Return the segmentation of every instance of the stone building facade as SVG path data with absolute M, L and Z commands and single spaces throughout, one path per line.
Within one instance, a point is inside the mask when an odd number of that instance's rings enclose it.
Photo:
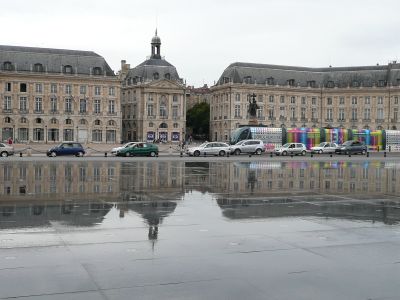
M 249 125 L 248 106 L 249 95 L 255 93 L 258 105 L 257 118 L 259 124 L 271 127 L 299 127 L 373 129 L 399 129 L 400 64 L 394 62 L 387 65 L 378 66 L 334 68 L 311 68 L 245 63 L 234 63 L 226 68 L 215 86 L 211 87 L 210 119 L 210 135 L 212 140 L 229 140 L 231 132 L 241 125 Z
M 120 109 L 120 84 L 118 78 L 111 69 L 103 57 L 91 51 L 83 51 L 11 46 L 0 46 L 0 96 L 2 107 L 0 114 L 0 139 L 4 141 L 11 138 L 19 142 L 41 142 L 78 141 L 84 143 L 88 142 L 113 143 L 120 141 L 121 114 Z
M 185 137 L 186 109 L 186 102 L 185 85 L 183 81 L 179 76 L 175 67 L 164 59 L 161 55 L 161 38 L 155 34 L 151 41 L 151 57 L 133 69 L 124 59 L 121 63 L 121 70 L 119 74 L 122 85 L 121 101 L 122 107 L 122 138 L 126 141 L 147 141 L 178 142 L 182 141 Z
M 186 98 L 187 110 L 191 109 L 192 108 L 197 104 L 201 103 L 205 103 L 210 104 L 211 92 L 210 88 L 205 83 L 202 87 L 196 88 L 193 86 L 188 86 L 186 90 Z

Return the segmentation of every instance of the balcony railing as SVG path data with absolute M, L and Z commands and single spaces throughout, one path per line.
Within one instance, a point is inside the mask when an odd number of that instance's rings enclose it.
M 346 120 L 345 118 L 339 118 L 338 117 L 337 122 L 341 122 L 340 123 L 347 121 Z
M 2 112 L 7 114 L 11 114 L 12 113 L 12 109 L 3 109 Z
M 277 120 L 276 119 L 276 117 L 268 117 L 268 120 L 273 121 Z
M 304 122 L 308 122 L 308 118 L 303 117 L 299 119 L 301 120 L 300 121 Z
M 325 122 L 333 122 L 333 119 L 331 118 L 327 118 L 326 117 Z
M 279 118 L 280 121 L 286 121 L 287 119 L 287 117 L 281 116 Z
M 384 123 L 385 120 L 383 119 L 375 119 L 375 122 L 378 123 Z
M 297 118 L 296 117 L 292 117 L 291 116 L 290 121 L 297 121 Z
M 42 110 L 34 110 L 34 113 L 37 114 L 42 114 L 45 112 Z
M 369 118 L 366 118 L 362 119 L 362 122 L 371 122 L 371 119 Z
M 59 111 L 57 110 L 50 110 L 50 114 L 59 114 Z
M 397 123 L 398 121 L 398 119 L 396 118 L 392 118 L 391 121 L 393 123 Z
M 316 123 L 320 122 L 319 121 L 319 119 L 317 118 L 311 118 L 311 122 Z

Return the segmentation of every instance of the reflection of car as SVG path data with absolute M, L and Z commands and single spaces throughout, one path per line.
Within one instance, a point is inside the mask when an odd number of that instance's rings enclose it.
M 138 142 L 130 146 L 121 149 L 117 151 L 116 156 L 149 156 L 153 157 L 158 155 L 159 151 L 157 146 L 155 144 L 151 143 Z
M 124 148 L 129 147 L 135 144 L 137 144 L 137 142 L 129 142 L 127 143 L 122 146 L 114 148 L 112 148 L 111 153 L 111 154 L 116 155 L 116 154 L 118 151 L 123 149 Z
M 0 143 L 0 156 L 2 157 L 6 157 L 10 155 L 13 155 L 14 153 L 14 147 L 3 143 Z
M 69 155 L 82 156 L 86 153 L 84 149 L 80 143 L 72 142 L 64 142 L 52 148 L 50 148 L 47 152 L 47 156 L 51 157 L 49 156 L 55 157 L 61 155 Z
M 300 143 L 287 143 L 282 146 L 276 149 L 275 150 L 275 154 L 278 155 L 282 155 L 282 156 L 294 154 L 292 155 L 306 155 L 306 147 L 304 144 Z
M 312 149 L 310 149 L 312 153 L 320 153 L 318 154 L 327 153 L 335 153 L 335 151 L 338 146 L 336 143 L 327 142 L 323 142 L 316 146 L 310 148 Z
M 359 153 L 364 154 L 367 152 L 367 146 L 362 142 L 355 140 L 351 141 L 346 141 L 335 150 L 335 153 L 342 154 L 355 154 Z
M 230 153 L 237 155 L 241 154 L 242 153 L 254 153 L 258 155 L 259 155 L 266 150 L 265 149 L 263 141 L 259 140 L 242 140 L 234 145 L 230 146 Z
M 186 150 L 186 154 L 190 156 L 211 155 L 215 155 L 224 156 L 225 154 L 230 152 L 230 148 L 229 145 L 223 142 L 206 142 L 196 147 L 191 147 Z

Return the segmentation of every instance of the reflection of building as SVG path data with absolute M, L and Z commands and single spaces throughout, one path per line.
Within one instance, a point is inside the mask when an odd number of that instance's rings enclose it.
M 0 202 L 0 229 L 20 227 L 48 227 L 54 222 L 59 222 L 66 226 L 94 226 L 102 222 L 106 214 L 110 211 L 113 206 L 112 204 L 100 202 L 95 200 L 81 201 L 60 201 L 42 201 L 39 196 L 37 200 L 33 203 L 19 202 Z
M 260 107 L 257 111 L 257 123 L 272 127 L 337 127 L 357 129 L 398 129 L 399 124 L 400 70 L 400 63 L 393 62 L 383 66 L 374 66 L 331 68 L 311 68 L 245 63 L 233 63 L 226 68 L 215 86 L 211 87 L 212 93 L 210 107 L 210 135 L 213 140 L 229 140 L 230 132 L 241 125 L 249 125 L 248 106 L 248 95 L 253 93 L 257 94 L 257 103 Z
M 344 202 L 342 198 L 326 197 L 308 195 L 299 197 L 266 197 L 261 199 L 231 198 L 225 198 L 221 197 L 216 200 L 222 210 L 224 216 L 231 219 L 270 218 L 295 217 L 302 217 L 313 216 L 321 218 L 328 218 L 375 221 L 387 224 L 395 224 L 400 223 L 400 211 L 398 208 L 398 203 L 390 200 L 361 199 L 364 201 L 352 201 L 348 199 Z
M 186 120 L 185 93 L 185 86 L 182 80 L 179 76 L 175 67 L 168 62 L 162 57 L 160 52 L 161 46 L 161 40 L 156 33 L 151 42 L 152 53 L 150 58 L 134 68 L 130 69 L 130 65 L 123 60 L 121 65 L 120 78 L 122 82 L 122 107 L 123 117 L 122 130 L 123 140 L 153 141 L 154 140 L 173 141 L 180 142 L 184 137 L 184 132 Z
M 0 115 L 1 141 L 11 137 L 15 140 L 24 142 L 33 141 L 38 142 L 69 141 L 92 142 L 112 142 L 120 141 L 120 125 L 121 121 L 120 108 L 119 81 L 104 59 L 95 52 L 27 47 L 0 46 L 0 94 L 2 109 Z
M 120 193 L 118 179 L 120 171 L 120 164 L 99 161 L 93 162 L 87 162 L 82 161 L 78 162 L 33 162 L 5 163 L 1 165 L 2 172 L 0 172 L 0 199 L 3 200 L 5 195 L 7 200 L 27 199 L 27 198 L 55 200 L 60 200 L 73 198 L 77 199 L 88 198 L 99 198 L 116 199 Z

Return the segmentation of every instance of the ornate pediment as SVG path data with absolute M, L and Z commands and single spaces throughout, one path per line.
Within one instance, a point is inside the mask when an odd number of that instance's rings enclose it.
M 166 80 L 158 80 L 148 83 L 148 87 L 157 88 L 174 89 L 181 89 L 185 88 L 183 86 L 172 81 L 168 80 L 164 79 Z

